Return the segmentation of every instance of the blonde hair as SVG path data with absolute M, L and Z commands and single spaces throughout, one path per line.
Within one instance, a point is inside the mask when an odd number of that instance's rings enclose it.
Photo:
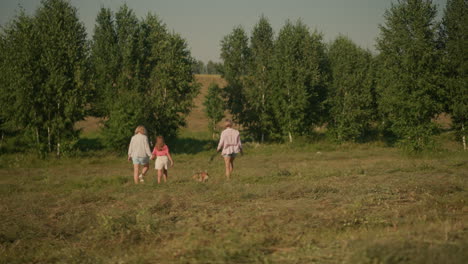
M 147 133 L 146 128 L 143 126 L 142 125 L 138 126 L 135 130 L 135 134 L 142 133 L 140 134 L 146 135 Z
M 163 136 L 157 136 L 156 140 L 156 144 L 155 146 L 159 151 L 163 151 L 162 150 L 165 145 L 165 141 Z
M 233 123 L 231 119 L 225 119 L 225 127 L 232 127 L 233 125 Z

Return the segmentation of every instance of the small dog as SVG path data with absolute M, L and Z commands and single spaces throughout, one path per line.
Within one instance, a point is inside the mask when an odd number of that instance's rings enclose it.
M 206 182 L 208 180 L 209 176 L 209 174 L 205 171 L 203 172 L 199 172 L 194 174 L 192 177 L 195 181 L 202 182 Z

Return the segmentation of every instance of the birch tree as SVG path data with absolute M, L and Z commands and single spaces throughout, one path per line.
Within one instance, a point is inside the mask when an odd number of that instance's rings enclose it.
M 447 108 L 452 117 L 453 127 L 457 132 L 457 137 L 461 140 L 464 150 L 466 150 L 466 138 L 468 134 L 468 55 L 467 51 L 468 47 L 468 2 L 464 0 L 448 0 L 443 19 L 441 32 L 443 45 L 445 70 L 447 91 L 448 93 Z
M 394 135 L 399 144 L 410 151 L 420 151 L 431 143 L 432 136 L 436 131 L 436 125 L 431 121 L 435 116 L 443 111 L 443 100 L 445 96 L 442 82 L 440 53 L 437 47 L 436 32 L 437 28 L 435 19 L 437 11 L 432 1 L 420 0 L 403 0 L 391 5 L 390 9 L 385 13 L 385 24 L 380 27 L 380 35 L 377 41 L 377 48 L 380 53 L 378 57 L 380 68 L 378 72 L 378 80 L 379 110 L 382 114 L 384 129 Z

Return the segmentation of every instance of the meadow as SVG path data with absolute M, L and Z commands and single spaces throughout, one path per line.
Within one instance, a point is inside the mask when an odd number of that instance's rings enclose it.
M 99 123 L 91 119 L 81 124 L 84 128 L 82 143 L 86 150 L 71 157 L 42 160 L 28 154 L 10 154 L 0 156 L 0 263 L 288 263 L 466 263 L 468 259 L 468 153 L 462 151 L 450 131 L 437 136 L 438 147 L 432 151 L 412 156 L 378 141 L 360 144 L 333 144 L 320 137 L 299 139 L 291 144 L 258 144 L 251 142 L 245 144 L 245 155 L 236 159 L 236 169 L 230 181 L 224 179 L 222 158 L 209 162 L 215 145 L 205 127 L 206 121 L 200 106 L 207 85 L 212 81 L 221 81 L 217 77 L 197 76 L 204 88 L 178 142 L 173 146 L 175 167 L 169 171 L 169 183 L 161 185 L 154 184 L 156 173 L 152 168 L 144 184 L 134 185 L 132 181 L 132 167 L 125 157 L 99 149 Z M 211 176 L 207 183 L 193 182 L 191 174 L 206 169 Z

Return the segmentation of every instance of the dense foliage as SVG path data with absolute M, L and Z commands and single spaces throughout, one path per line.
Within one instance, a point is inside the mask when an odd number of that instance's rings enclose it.
M 329 95 L 327 100 L 330 110 L 328 128 L 331 136 L 340 142 L 350 140 L 356 141 L 363 140 L 368 135 L 372 125 L 372 121 L 375 121 L 375 89 L 372 65 L 372 57 L 371 53 L 357 46 L 350 40 L 346 37 L 340 36 L 330 45 L 328 53 L 332 78 L 329 88 Z
M 125 149 L 134 128 L 141 124 L 147 127 L 151 138 L 160 133 L 170 140 L 176 136 L 191 108 L 199 89 L 193 74 L 221 74 L 228 84 L 224 87 L 210 86 L 204 109 L 210 120 L 209 127 L 212 133 L 227 109 L 236 123 L 257 142 L 290 139 L 325 128 L 329 136 L 338 142 L 366 140 L 378 130 L 378 135 L 411 151 L 419 151 L 431 145 L 433 136 L 440 130 L 434 121 L 442 112 L 449 115 L 458 139 L 466 146 L 468 120 L 467 57 L 468 3 L 464 0 L 448 0 L 442 20 L 437 22 L 437 7 L 431 0 L 396 0 L 384 15 L 384 24 L 380 26 L 376 55 L 359 47 L 346 37 L 341 36 L 327 45 L 319 32 L 310 30 L 304 23 L 287 21 L 276 35 L 266 16 L 262 16 L 249 34 L 239 25 L 221 40 L 221 63 L 196 61 L 192 58 L 185 39 L 169 30 L 157 16 L 150 14 L 140 19 L 125 4 L 115 12 L 106 8 L 100 8 L 91 40 L 87 40 L 85 28 L 78 18 L 77 10 L 66 0 L 43 0 L 33 16 L 21 12 L 1 29 L 0 37 L 0 152 L 6 150 L 6 141 L 17 150 L 32 148 L 42 155 L 53 153 L 60 155 L 76 147 L 79 136 L 76 123 L 90 115 L 102 118 L 104 124 L 103 137 L 107 147 L 117 150 Z
M 195 64 L 187 47 L 187 43 L 177 34 L 169 33 L 166 27 L 156 16 L 149 14 L 142 20 L 138 20 L 134 12 L 125 5 L 114 15 L 111 10 L 102 8 L 98 16 L 92 44 L 92 62 L 94 75 L 93 82 L 96 89 L 95 112 L 106 118 L 104 134 L 106 145 L 111 148 L 122 149 L 126 146 L 135 126 L 139 124 L 145 125 L 152 138 L 160 134 L 169 139 L 176 137 L 178 128 L 185 125 L 185 118 L 191 108 L 193 99 L 198 93 L 198 86 L 194 81 L 192 73 Z
M 78 134 L 73 125 L 86 115 L 86 107 L 90 97 L 87 66 L 88 50 L 84 25 L 78 19 L 77 10 L 66 1 L 56 0 L 45 0 L 33 17 L 21 13 L 6 26 L 1 35 L 1 60 L 0 69 L 1 75 L 0 92 L 2 128 L 22 137 L 22 143 L 32 147 L 42 155 L 46 153 L 54 152 L 59 156 L 61 152 L 70 150 L 76 141 Z
M 436 127 L 432 119 L 443 111 L 444 88 L 441 73 L 441 67 L 440 52 L 437 47 L 436 7 L 430 1 L 416 0 L 405 0 L 392 5 L 385 15 L 385 24 L 380 27 L 381 33 L 377 41 L 377 48 L 380 53 L 378 59 L 381 66 L 378 73 L 379 110 L 382 116 L 384 124 L 384 130 L 389 132 L 403 146 L 411 150 L 420 150 L 431 143 L 431 136 L 435 131 Z
M 468 135 L 468 48 L 468 2 L 465 0 L 448 0 L 442 23 L 441 36 L 444 63 L 448 97 L 446 101 L 448 111 L 452 116 L 453 125 L 457 132 L 457 136 L 461 139 L 466 151 L 466 138 Z

